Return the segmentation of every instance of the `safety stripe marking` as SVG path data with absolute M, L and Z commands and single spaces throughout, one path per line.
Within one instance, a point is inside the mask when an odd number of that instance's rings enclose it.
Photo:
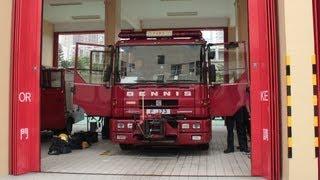
M 315 153 L 315 157 L 318 157 L 319 155 L 319 123 L 318 104 L 318 93 L 317 76 L 317 69 L 316 58 L 314 54 L 312 57 L 312 76 L 313 94 L 313 100 L 314 118 L 314 139 Z
M 291 96 L 288 95 L 287 98 L 287 106 L 292 106 Z
M 288 153 L 288 158 L 292 158 L 293 154 L 292 150 L 293 146 L 292 131 L 293 118 L 292 117 L 292 96 L 291 79 L 291 60 L 289 56 L 286 56 L 286 80 L 287 98 L 287 129 Z

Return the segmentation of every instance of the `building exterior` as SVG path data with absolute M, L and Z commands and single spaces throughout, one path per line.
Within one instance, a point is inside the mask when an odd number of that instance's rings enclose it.
M 77 35 L 65 34 L 59 35 L 59 47 L 63 53 L 63 60 L 66 61 L 74 61 L 74 56 L 76 47 L 76 43 L 80 43 L 80 42 L 84 43 L 103 44 L 104 44 L 104 40 L 105 38 L 103 33 L 97 33 L 95 34 L 81 34 Z M 89 56 L 89 52 L 92 48 L 85 46 L 79 50 L 79 57 Z M 100 55 L 101 57 L 101 54 L 97 54 Z
M 313 8 L 316 1 L 308 0 L 288 0 L 280 1 L 275 1 L 277 9 L 272 9 L 278 13 L 275 19 L 277 26 L 277 46 L 278 57 L 274 57 L 279 60 L 279 71 L 274 73 L 279 73 L 279 79 L 280 119 L 280 131 L 278 131 L 281 141 L 276 144 L 281 150 L 279 159 L 281 167 L 274 167 L 281 175 L 282 179 L 318 179 L 319 175 L 318 154 L 319 149 L 318 130 L 319 121 L 318 120 L 318 83 L 316 71 L 320 64 L 317 59 L 315 47 L 319 40 L 315 32 L 316 24 Z M 3 83 L 0 92 L 0 120 L 1 124 L 0 129 L 1 134 L 0 139 L 2 146 L 0 149 L 0 174 L 5 175 L 10 173 L 10 145 L 12 142 L 10 138 L 13 136 L 10 124 L 12 120 L 12 78 L 13 38 L 13 21 L 15 13 L 13 10 L 13 0 L 2 0 L 0 3 L 0 22 L 2 23 L 0 37 L 1 41 L 0 46 L 0 57 L 1 61 L 0 72 L 0 82 Z M 108 25 L 106 41 L 109 45 L 115 42 L 117 29 L 115 8 L 117 10 L 117 5 L 111 4 L 107 16 L 107 23 Z M 259 19 L 259 15 L 255 10 L 255 6 L 259 0 L 249 0 L 249 19 L 251 15 Z M 240 22 L 240 30 L 238 33 L 239 39 L 248 40 L 245 34 L 240 34 L 248 27 L 242 27 Z M 262 33 L 260 32 L 250 32 L 250 39 L 267 35 Z M 262 104 L 264 99 L 273 98 L 275 97 L 268 97 L 268 94 L 259 94 Z M 268 140 L 268 129 L 263 129 L 263 134 L 264 140 Z M 238 21 L 243 23 L 247 18 L 243 18 Z M 259 162 L 263 164 L 269 165 L 268 162 Z M 261 64 L 261 66 L 266 66 L 266 64 Z M 258 51 L 260 49 L 251 49 Z M 264 0 L 265 3 L 270 1 Z

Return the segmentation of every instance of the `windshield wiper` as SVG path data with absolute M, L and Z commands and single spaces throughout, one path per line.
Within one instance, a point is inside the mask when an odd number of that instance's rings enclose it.
M 164 81 L 158 80 L 138 80 L 135 82 L 140 83 L 164 83 Z
M 167 82 L 172 82 L 176 83 L 183 82 L 197 82 L 197 80 L 190 80 L 184 79 L 181 79 L 177 80 L 167 80 Z

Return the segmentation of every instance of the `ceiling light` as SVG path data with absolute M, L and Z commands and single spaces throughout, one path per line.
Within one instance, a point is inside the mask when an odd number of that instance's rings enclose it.
M 72 16 L 72 19 L 75 20 L 95 20 L 100 19 L 102 18 L 98 15 L 88 15 L 84 16 Z
M 167 16 L 197 16 L 198 14 L 198 12 L 167 12 Z
M 51 3 L 50 6 L 70 6 L 77 5 L 81 5 L 84 3 L 80 2 L 68 2 L 64 3 Z

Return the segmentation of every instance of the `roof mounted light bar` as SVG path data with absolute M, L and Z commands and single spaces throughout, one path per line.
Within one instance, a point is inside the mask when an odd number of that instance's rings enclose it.
M 133 39 L 137 39 L 156 38 L 201 38 L 202 36 L 202 34 L 200 30 L 154 30 L 142 31 L 124 30 L 126 31 L 121 31 L 119 34 L 119 38 L 121 38 L 128 39 L 126 38 Z

